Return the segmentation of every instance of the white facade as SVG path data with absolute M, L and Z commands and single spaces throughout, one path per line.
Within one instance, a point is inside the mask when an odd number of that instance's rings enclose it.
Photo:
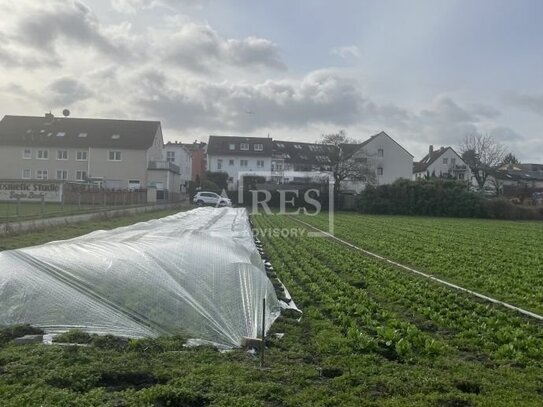
M 443 147 L 435 151 L 431 150 L 430 155 L 435 154 L 440 155 L 434 161 L 429 164 L 427 168 L 413 173 L 413 180 L 424 178 L 426 176 L 433 176 L 441 178 L 450 178 L 468 182 L 471 180 L 471 172 L 469 168 L 460 156 L 450 147 L 444 148 Z
M 190 181 L 192 180 L 192 152 L 181 144 L 177 143 L 168 143 L 164 145 L 163 156 L 163 160 L 166 161 L 171 162 L 180 168 L 180 192 L 186 192 Z
M 375 170 L 375 185 L 385 185 L 390 184 L 400 179 L 411 179 L 413 174 L 413 156 L 387 134 L 385 132 L 381 132 L 362 144 L 360 149 L 353 154 L 353 159 L 365 159 L 369 168 Z M 365 185 L 361 182 L 347 182 L 343 184 L 343 189 L 351 189 L 359 192 L 364 189 Z
M 255 176 L 263 176 L 269 179 L 271 175 L 271 157 L 260 156 L 236 155 L 208 155 L 207 164 L 207 170 L 214 172 L 225 172 L 229 175 L 228 184 L 228 190 L 236 190 L 239 186 L 240 175 L 254 173 Z

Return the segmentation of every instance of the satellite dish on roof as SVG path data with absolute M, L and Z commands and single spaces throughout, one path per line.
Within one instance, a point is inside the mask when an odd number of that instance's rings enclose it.
M 70 111 L 68 109 L 64 109 L 62 113 L 64 116 L 64 117 L 68 117 L 70 115 Z

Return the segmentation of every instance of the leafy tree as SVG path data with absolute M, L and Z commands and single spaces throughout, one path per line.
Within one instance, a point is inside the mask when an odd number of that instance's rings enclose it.
M 375 181 L 375 171 L 371 166 L 368 159 L 360 159 L 354 158 L 350 152 L 345 147 L 345 145 L 352 144 L 358 144 L 360 143 L 347 137 L 344 130 L 340 130 L 337 134 L 322 135 L 321 143 L 327 145 L 335 147 L 329 153 L 330 165 L 334 181 L 334 195 L 337 197 L 341 187 L 341 183 L 345 181 L 362 181 L 372 185 Z
M 206 171 L 204 179 L 213 183 L 217 185 L 220 191 L 221 190 L 227 190 L 228 173 L 224 172 L 218 172 Z M 202 182 L 202 186 L 203 188 L 203 184 Z
M 508 153 L 504 158 L 502 162 L 502 166 L 511 166 L 520 164 L 520 162 L 513 153 Z
M 221 193 L 221 189 L 215 182 L 207 180 L 203 180 L 201 183 L 200 187 L 202 191 L 208 191 L 217 193 Z
M 495 167 L 499 165 L 503 162 L 505 155 L 505 147 L 500 143 L 494 140 L 492 136 L 477 133 L 465 136 L 461 146 L 461 152 L 462 158 L 470 168 L 481 190 L 483 188 L 488 177 Z

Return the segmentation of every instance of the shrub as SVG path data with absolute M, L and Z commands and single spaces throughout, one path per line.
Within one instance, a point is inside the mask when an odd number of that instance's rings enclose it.
M 27 335 L 32 335 L 43 334 L 44 332 L 42 329 L 34 327 L 25 323 L 24 325 L 17 325 L 6 327 L 0 328 L 0 346 L 5 344 L 14 339 L 20 337 Z
M 415 181 L 399 180 L 392 184 L 375 187 L 368 187 L 361 195 L 358 200 L 358 210 L 363 213 L 430 216 L 465 217 L 476 217 L 483 216 L 482 199 L 479 195 L 469 192 L 466 185 L 452 180 L 433 179 Z

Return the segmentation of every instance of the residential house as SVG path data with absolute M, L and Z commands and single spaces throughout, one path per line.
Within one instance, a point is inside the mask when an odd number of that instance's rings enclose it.
M 191 152 L 192 170 L 191 168 L 192 181 L 197 182 L 203 177 L 207 169 L 207 143 L 194 141 L 193 143 L 184 143 L 182 144 L 187 150 Z
M 169 142 L 164 145 L 164 155 L 163 159 L 176 165 L 180 168 L 180 192 L 187 192 L 189 185 L 189 183 L 192 179 L 192 155 L 193 153 L 185 144 L 177 142 Z
M 273 148 L 271 166 L 271 174 L 272 180 L 278 183 L 297 182 L 318 181 L 329 177 L 331 173 L 331 156 L 335 148 L 334 146 L 312 143 L 308 143 L 288 141 L 276 141 L 273 141 Z
M 458 153 L 451 147 L 442 147 L 436 150 L 430 144 L 428 154 L 419 162 L 414 163 L 413 168 L 413 179 L 421 179 L 427 177 L 434 177 L 454 179 L 460 181 L 471 182 L 471 172 L 469 167 Z
M 233 190 L 238 189 L 242 184 L 241 180 L 242 176 L 252 174 L 269 178 L 271 174 L 271 165 L 273 149 L 273 143 L 271 138 L 246 137 L 238 136 L 210 136 L 207 151 L 207 170 L 214 172 L 225 172 L 229 174 L 228 183 L 228 189 Z
M 490 191 L 498 192 L 498 194 L 510 197 L 517 196 L 529 196 L 534 192 L 543 192 L 543 164 L 512 164 L 497 168 L 489 175 L 485 184 L 485 188 Z
M 411 154 L 384 131 L 383 131 L 358 144 L 344 144 L 340 146 L 345 156 L 362 163 L 366 165 L 369 171 L 373 170 L 375 174 L 373 183 L 376 185 L 383 185 L 390 184 L 399 179 L 411 179 L 413 171 L 413 155 Z M 344 183 L 341 189 L 349 191 L 359 192 L 365 188 L 365 182 L 351 180 Z
M 163 160 L 163 139 L 160 121 L 117 120 L 78 118 L 58 118 L 49 113 L 42 117 L 26 116 L 5 116 L 0 122 L 0 179 L 9 180 L 55 180 L 82 183 L 110 189 L 135 189 L 152 187 L 160 191 L 179 191 L 179 167 Z
M 208 171 L 223 171 L 229 173 L 229 189 L 238 189 L 240 174 L 255 172 L 269 180 L 278 183 L 317 181 L 328 180 L 332 174 L 332 159 L 337 147 L 324 144 L 274 140 L 267 138 L 232 136 L 210 136 L 208 150 Z M 352 159 L 363 161 L 375 172 L 375 182 L 380 185 L 390 183 L 401 178 L 412 179 L 413 156 L 383 131 L 362 143 L 345 145 L 341 146 Z M 353 181 L 345 183 L 348 190 L 359 191 L 364 188 L 364 183 L 359 181 Z

